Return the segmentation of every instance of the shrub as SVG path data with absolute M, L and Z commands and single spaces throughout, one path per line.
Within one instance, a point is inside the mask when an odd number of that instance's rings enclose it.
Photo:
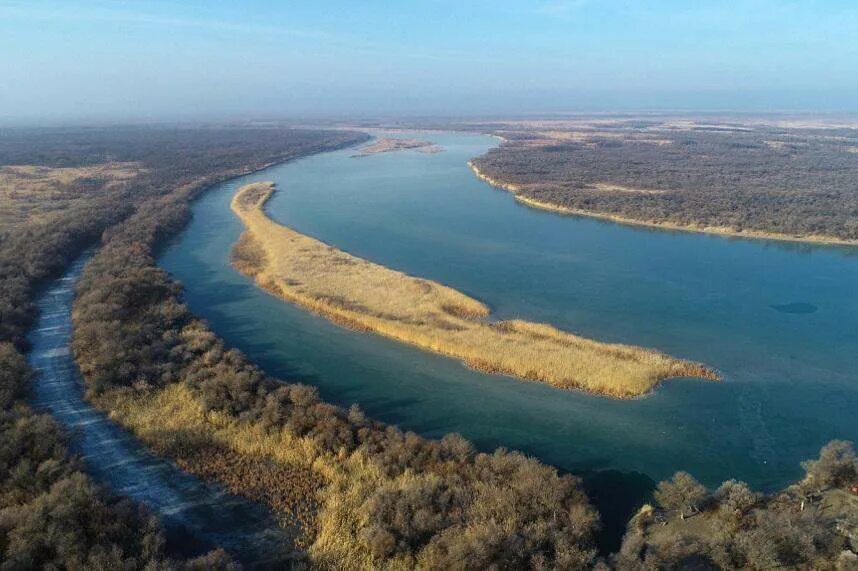
M 714 497 L 721 510 L 729 514 L 737 514 L 741 515 L 747 513 L 760 499 L 760 495 L 754 492 L 743 482 L 732 479 L 723 483 L 715 492 Z
M 764 570 L 778 568 L 794 568 L 812 561 L 817 555 L 817 543 L 825 543 L 820 538 L 827 533 L 816 520 L 805 512 L 803 516 L 797 516 L 781 510 L 766 510 L 757 513 L 754 524 L 749 528 L 738 533 L 735 538 L 735 545 L 744 560 L 744 565 L 754 569 Z
M 858 460 L 851 442 L 840 440 L 834 440 L 825 445 L 821 450 L 818 459 L 803 462 L 801 467 L 805 468 L 807 483 L 820 491 L 829 487 L 839 486 L 848 484 L 858 479 Z
M 11 406 L 12 402 L 24 395 L 29 385 L 30 377 L 30 371 L 25 358 L 10 342 L 0 342 L 0 410 L 4 410 Z
M 137 505 L 104 492 L 80 471 L 79 462 L 69 456 L 63 431 L 48 415 L 37 415 L 19 400 L 28 389 L 32 373 L 20 351 L 26 347 L 26 333 L 36 315 L 32 295 L 37 284 L 55 275 L 103 234 L 112 235 L 110 227 L 134 212 L 158 203 L 161 225 L 138 223 L 133 238 L 154 246 L 181 226 L 188 214 L 184 200 L 209 183 L 276 161 L 362 138 L 357 134 L 283 129 L 181 129 L 111 129 L 5 130 L 0 138 L 0 165 L 37 164 L 52 167 L 93 165 L 113 161 L 131 161 L 142 166 L 141 172 L 121 184 L 107 184 L 107 179 L 86 178 L 60 188 L 68 200 L 53 216 L 0 230 L 0 561 L 2 568 L 115 569 L 236 568 L 227 555 L 220 551 L 184 563 L 164 559 L 162 535 L 157 521 Z M 176 295 L 178 286 L 144 263 L 139 274 L 110 275 L 120 278 L 110 292 L 115 298 L 99 298 L 95 313 L 118 321 L 98 321 L 102 330 L 83 333 L 93 339 L 120 332 L 127 337 L 121 342 L 132 349 L 127 355 L 88 353 L 95 391 L 118 384 L 148 385 L 173 380 L 178 370 L 170 352 L 178 346 L 172 331 L 187 316 L 183 307 L 173 302 L 158 306 L 160 313 L 140 331 L 117 326 L 123 319 L 133 323 L 140 312 L 149 310 L 156 301 Z M 128 260 L 146 259 L 147 251 L 132 240 L 124 240 L 113 252 L 122 269 L 129 269 Z M 176 191 L 184 199 L 159 203 L 161 196 Z M 40 207 L 38 195 L 17 203 Z
M 679 512 L 682 519 L 698 511 L 699 507 L 707 497 L 707 489 L 689 474 L 683 471 L 678 471 L 671 480 L 659 482 L 654 495 L 656 500 L 664 509 Z

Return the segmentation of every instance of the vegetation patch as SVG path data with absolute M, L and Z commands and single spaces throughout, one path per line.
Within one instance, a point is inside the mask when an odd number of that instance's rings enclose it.
M 239 190 L 232 203 L 232 208 L 246 226 L 247 234 L 233 254 L 237 268 L 255 278 L 260 285 L 287 300 L 328 317 L 337 322 L 375 333 L 459 359 L 481 372 L 506 374 L 566 389 L 580 389 L 613 397 L 626 398 L 645 394 L 668 377 L 698 377 L 717 380 L 715 372 L 699 364 L 673 358 L 659 352 L 626 345 L 601 343 L 559 330 L 549 325 L 517 320 L 494 322 L 487 320 L 490 311 L 484 304 L 455 290 L 432 281 L 414 277 L 348 254 L 274 222 L 262 211 L 262 206 L 275 189 L 272 183 L 254 183 Z
M 415 150 L 422 153 L 431 154 L 442 152 L 444 148 L 429 141 L 416 139 L 398 138 L 379 138 L 369 144 L 360 148 L 358 153 L 351 156 L 358 158 L 376 154 L 404 150 Z
M 76 202 L 91 200 L 95 195 L 114 191 L 141 173 L 141 166 L 135 163 L 107 163 L 98 165 L 75 167 L 53 167 L 33 165 L 22 165 L 0 166 L 0 228 L 8 231 L 25 224 L 36 224 L 46 222 L 52 217 L 66 210 Z
M 807 569 L 855 569 L 858 559 L 858 495 L 849 490 L 858 480 L 858 464 L 851 443 L 835 440 L 823 448 L 818 459 L 803 463 L 806 475 L 801 481 L 771 496 L 755 493 L 742 482 L 730 479 L 712 493 L 685 472 L 679 472 L 670 480 L 659 484 L 655 496 L 657 507 L 645 505 L 631 521 L 620 552 L 613 557 L 617 569 Z
M 326 479 L 313 464 L 317 453 L 311 441 L 291 437 L 287 431 L 269 432 L 258 426 L 243 424 L 223 412 L 206 411 L 202 403 L 189 388 L 181 384 L 172 384 L 159 391 L 114 390 L 104 393 L 97 398 L 98 407 L 110 411 L 111 419 L 129 428 L 149 447 L 158 454 L 175 459 L 181 468 L 206 479 L 220 481 L 232 492 L 272 506 L 283 526 L 294 530 L 294 548 L 305 549 L 311 544 L 315 533 L 315 521 L 318 504 L 317 495 Z
M 635 188 L 622 185 L 603 183 L 596 183 L 592 186 L 597 190 L 610 193 L 611 192 L 637 194 L 661 194 L 666 192 L 662 190 L 650 189 Z
M 537 122 L 510 122 L 486 124 L 484 128 L 505 138 L 503 144 L 472 161 L 476 171 L 489 182 L 510 191 L 524 204 L 570 214 L 599 217 L 619 222 L 746 237 L 854 244 L 858 241 L 858 157 L 853 150 L 858 144 L 858 128 L 847 126 L 726 121 L 719 123 L 642 118 Z

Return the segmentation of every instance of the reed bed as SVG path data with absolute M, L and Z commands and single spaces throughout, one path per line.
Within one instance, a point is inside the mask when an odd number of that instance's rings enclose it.
M 267 504 L 294 535 L 292 545 L 283 545 L 284 553 L 295 552 L 299 569 L 308 562 L 297 555 L 304 551 L 313 563 L 312 568 L 329 569 L 379 569 L 379 563 L 367 541 L 365 528 L 373 526 L 368 505 L 380 490 L 397 489 L 416 481 L 438 479 L 430 474 L 416 474 L 409 470 L 397 475 L 391 474 L 361 448 L 350 453 L 342 449 L 334 454 L 311 437 L 296 436 L 289 428 L 272 429 L 257 422 L 242 422 L 228 414 L 206 410 L 198 395 L 184 383 L 175 383 L 154 390 L 138 391 L 122 388 L 109 391 L 100 396 L 97 404 L 109 412 L 112 419 L 129 429 L 157 454 L 173 458 L 182 469 L 204 478 L 218 480 L 232 492 Z M 413 555 L 391 557 L 382 567 L 388 569 L 414 569 Z
M 206 479 L 218 480 L 232 492 L 269 505 L 286 528 L 292 530 L 294 547 L 306 550 L 313 542 L 317 532 L 318 493 L 329 479 L 320 472 L 326 467 L 313 464 L 318 454 L 317 447 L 308 439 L 294 437 L 286 431 L 270 432 L 258 425 L 243 424 L 223 413 L 207 412 L 189 388 L 182 384 L 172 384 L 160 390 L 143 392 L 119 389 L 111 391 L 99 397 L 98 406 L 110 412 L 112 419 L 129 428 L 157 454 L 172 458 L 184 470 Z
M 234 251 L 234 263 L 239 270 L 254 277 L 260 286 L 285 299 L 346 326 L 372 332 L 461 360 L 472 368 L 489 373 L 505 374 L 566 389 L 578 389 L 617 398 L 631 398 L 648 393 L 662 381 L 672 377 L 697 377 L 718 381 L 716 372 L 701 364 L 674 358 L 658 351 L 627 345 L 602 343 L 563 331 L 549 325 L 518 320 L 490 321 L 490 309 L 481 302 L 436 282 L 408 275 L 351 255 L 279 224 L 267 217 L 262 208 L 275 189 L 272 182 L 250 184 L 240 189 L 232 201 L 232 208 L 247 228 Z

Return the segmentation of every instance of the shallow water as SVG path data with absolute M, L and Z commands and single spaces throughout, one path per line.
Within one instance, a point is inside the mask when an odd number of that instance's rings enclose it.
M 814 456 L 828 439 L 858 437 L 858 253 L 857 249 L 734 239 L 632 227 L 530 209 L 477 179 L 465 164 L 497 143 L 482 135 L 421 133 L 397 135 L 432 139 L 447 150 L 433 155 L 402 151 L 352 159 L 353 149 L 318 155 L 218 185 L 195 203 L 193 223 L 161 257 L 159 262 L 185 284 L 190 308 L 210 321 L 215 331 L 274 375 L 317 385 L 325 398 L 341 404 L 358 403 L 373 416 L 431 437 L 457 430 L 485 450 L 499 445 L 523 450 L 561 468 L 577 472 L 619 470 L 592 484 L 604 512 L 614 500 L 629 510 L 653 482 L 684 468 L 710 486 L 733 476 L 770 491 L 800 476 L 799 461 Z M 266 294 L 229 266 L 229 252 L 241 229 L 228 204 L 237 186 L 259 180 L 274 180 L 280 188 L 266 207 L 274 219 L 358 256 L 451 286 L 489 303 L 498 318 L 520 317 L 549 323 L 592 338 L 658 348 L 676 356 L 702 361 L 724 372 L 726 383 L 672 380 L 650 396 L 632 401 L 619 401 L 471 371 L 455 361 L 373 335 L 348 331 Z
M 72 433 L 72 450 L 83 458 L 87 472 L 97 481 L 115 492 L 143 503 L 161 518 L 167 530 L 169 552 L 190 557 L 203 553 L 216 546 L 223 547 L 239 560 L 251 566 L 263 566 L 276 560 L 288 540 L 268 511 L 259 505 L 227 493 L 217 486 L 205 483 L 183 472 L 170 462 L 150 454 L 128 433 L 122 430 L 84 400 L 82 384 L 69 349 L 71 330 L 71 308 L 74 296 L 74 285 L 85 263 L 86 256 L 71 266 L 66 275 L 50 286 L 37 300 L 40 316 L 36 327 L 29 337 L 33 347 L 28 357 L 38 376 L 34 384 L 32 402 L 37 409 L 47 411 Z

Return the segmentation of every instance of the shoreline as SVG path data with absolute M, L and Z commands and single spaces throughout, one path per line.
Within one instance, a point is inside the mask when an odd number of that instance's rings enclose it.
M 534 199 L 523 195 L 521 186 L 513 183 L 507 183 L 490 177 L 482 172 L 473 161 L 468 161 L 468 166 L 479 179 L 494 187 L 511 193 L 517 202 L 532 208 L 565 215 L 591 218 L 623 225 L 637 226 L 668 231 L 688 232 L 728 238 L 777 241 L 803 244 L 858 247 L 858 240 L 850 240 L 822 235 L 805 236 L 755 230 L 739 231 L 726 227 L 686 225 L 668 222 L 660 222 L 641 220 L 618 215 L 568 207 Z
M 540 382 L 559 389 L 576 390 L 625 400 L 651 394 L 665 380 L 686 377 L 715 381 L 723 380 L 715 370 L 700 363 L 676 358 L 656 350 L 630 345 L 601 342 L 558 329 L 548 324 L 520 320 L 490 321 L 490 309 L 479 301 L 443 284 L 406 274 L 354 256 L 279 224 L 268 217 L 262 208 L 275 189 L 273 183 L 253 183 L 238 189 L 230 206 L 246 228 L 233 250 L 233 266 L 253 279 L 258 287 L 342 326 L 355 330 L 373 333 L 457 360 L 479 372 L 507 375 L 520 380 Z

